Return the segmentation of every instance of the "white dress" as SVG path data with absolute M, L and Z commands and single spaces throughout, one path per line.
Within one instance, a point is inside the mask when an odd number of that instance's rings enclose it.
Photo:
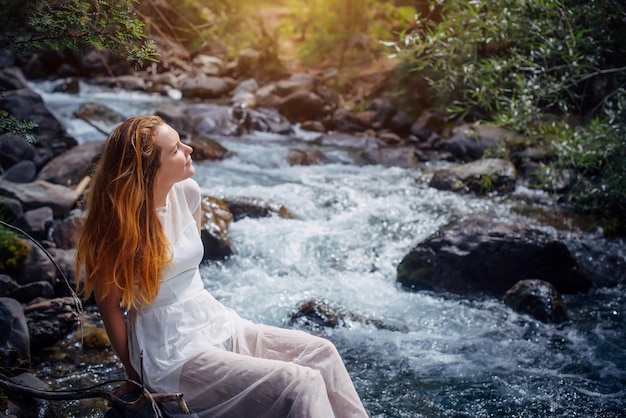
M 143 375 L 147 386 L 158 393 L 182 393 L 194 417 L 272 418 L 289 417 L 297 418 L 368 417 L 334 344 L 303 332 L 256 324 L 242 318 L 214 298 L 204 287 L 198 268 L 203 256 L 203 245 L 192 213 L 200 206 L 200 188 L 194 180 L 189 179 L 174 185 L 168 195 L 166 207 L 157 209 L 173 253 L 173 260 L 165 270 L 157 298 L 147 306 L 128 311 L 129 352 L 133 366 L 141 375 L 141 358 L 143 354 Z M 169 416 L 177 415 L 176 409 L 168 406 Z

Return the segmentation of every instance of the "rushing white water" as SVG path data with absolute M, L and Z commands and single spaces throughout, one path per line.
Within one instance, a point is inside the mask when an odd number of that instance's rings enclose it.
M 316 166 L 289 166 L 286 161 L 288 149 L 305 147 L 303 140 L 262 134 L 236 138 L 218 138 L 235 156 L 220 162 L 197 162 L 195 178 L 206 195 L 221 197 L 254 197 L 278 201 L 296 215 L 296 219 L 270 218 L 252 219 L 246 218 L 232 224 L 229 233 L 237 254 L 229 260 L 202 265 L 202 274 L 207 288 L 219 299 L 250 320 L 292 328 L 289 318 L 302 302 L 314 299 L 368 318 L 377 319 L 402 331 L 382 330 L 358 321 L 348 321 L 346 327 L 308 330 L 331 339 L 343 355 L 357 389 L 372 417 L 620 417 L 626 408 L 626 355 L 624 312 L 626 305 L 623 287 L 594 289 L 589 294 L 564 297 L 572 320 L 559 325 L 545 324 L 516 313 L 494 298 L 474 299 L 403 290 L 395 283 L 396 267 L 404 255 L 415 245 L 452 219 L 475 212 L 503 219 L 531 222 L 510 211 L 511 200 L 461 196 L 432 189 L 427 184 L 434 167 L 411 169 L 351 165 L 350 150 L 329 147 L 320 149 L 335 162 Z M 151 112 L 159 106 L 160 99 L 109 95 L 69 96 L 42 92 L 47 105 L 65 122 L 69 131 L 83 142 L 99 135 L 70 115 L 80 101 L 100 101 L 125 116 Z

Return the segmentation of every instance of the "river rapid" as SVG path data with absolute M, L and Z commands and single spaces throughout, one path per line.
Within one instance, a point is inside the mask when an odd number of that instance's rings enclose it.
M 533 224 L 550 231 L 554 229 L 511 209 L 534 192 L 522 189 L 507 199 L 464 196 L 427 187 L 436 164 L 426 164 L 418 170 L 354 164 L 358 150 L 336 147 L 319 147 L 313 143 L 314 134 L 298 132 L 293 137 L 263 134 L 216 139 L 235 155 L 220 162 L 196 162 L 196 179 L 204 194 L 222 198 L 243 196 L 274 200 L 289 209 L 297 218 L 246 218 L 231 224 L 229 232 L 237 254 L 229 260 L 202 265 L 201 272 L 206 287 L 213 295 L 248 319 L 282 327 L 303 327 L 289 322 L 290 315 L 305 301 L 314 299 L 366 318 L 378 319 L 399 331 L 380 329 L 359 321 L 346 321 L 346 327 L 304 329 L 333 340 L 340 352 L 368 411 L 375 418 L 443 417 L 622 417 L 626 408 L 626 338 L 624 277 L 614 278 L 615 286 L 594 288 L 588 294 L 564 296 L 571 320 L 558 325 L 546 324 L 512 311 L 496 299 L 407 292 L 395 284 L 397 264 L 412 247 L 453 219 L 469 214 L 486 214 L 493 218 Z M 126 92 L 113 92 L 82 85 L 81 95 L 53 94 L 50 82 L 32 85 L 78 143 L 104 137 L 96 129 L 71 115 L 82 102 L 101 102 L 124 117 L 150 113 L 171 100 Z M 614 274 L 604 262 L 606 255 L 625 260 L 623 241 L 607 241 L 593 234 L 584 243 L 573 239 L 570 245 L 575 254 L 595 269 Z M 70 375 L 54 378 L 61 370 L 50 363 L 38 371 L 60 386 L 80 386 L 88 382 L 121 377 L 119 368 L 109 362 L 83 371 L 79 364 Z M 289 166 L 285 159 L 290 148 L 318 147 L 330 162 L 314 166 Z M 99 417 L 104 414 L 83 403 L 67 404 L 65 416 Z M 81 350 L 76 343 L 68 350 Z

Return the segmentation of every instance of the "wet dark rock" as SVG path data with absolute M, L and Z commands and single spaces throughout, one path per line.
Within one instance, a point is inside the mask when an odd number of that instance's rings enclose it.
M 21 137 L 14 135 L 4 134 L 0 136 L 0 165 L 6 169 L 22 161 L 29 160 L 33 160 L 35 155 L 35 151 L 32 145 L 31 145 Z
M 19 89 L 28 88 L 28 82 L 21 70 L 17 67 L 8 67 L 10 68 L 5 68 L 0 71 L 0 91 L 14 90 Z
M 479 194 L 488 194 L 492 193 L 503 194 L 507 194 L 514 191 L 517 178 L 515 168 L 511 162 L 501 159 L 488 158 L 475 161 L 436 171 L 430 181 L 428 186 L 441 190 L 448 190 L 463 193 L 473 192 Z
M 74 113 L 74 116 L 89 122 L 102 122 L 109 125 L 113 125 L 122 122 L 122 117 L 116 112 L 103 104 L 92 102 L 83 103 Z
M 228 207 L 233 215 L 233 221 L 237 221 L 246 217 L 255 218 L 261 218 L 268 217 L 275 215 L 282 218 L 293 219 L 297 218 L 288 209 L 281 204 L 273 201 L 252 197 L 231 197 L 222 199 Z
M 75 209 L 68 213 L 68 215 L 60 219 L 54 220 L 54 223 L 52 233 L 52 239 L 56 246 L 56 248 L 63 249 L 71 249 L 76 248 L 81 230 L 85 219 L 83 210 Z
M 309 91 L 297 91 L 285 97 L 284 97 L 277 107 L 280 113 L 292 122 L 300 122 L 308 120 L 313 120 L 322 118 L 326 113 L 325 103 L 321 97 L 314 93 Z
M 293 166 L 296 165 L 302 165 L 307 166 L 314 165 L 318 165 L 323 163 L 325 159 L 323 153 L 320 151 L 315 149 L 301 150 L 297 150 L 293 149 L 289 151 L 287 158 L 288 163 Z
M 398 111 L 391 119 L 389 122 L 389 129 L 393 132 L 402 137 L 405 137 L 410 134 L 413 123 L 412 119 L 409 115 L 402 111 Z
M 28 367 L 31 360 L 30 349 L 30 337 L 26 319 L 23 307 L 19 302 L 14 299 L 5 297 L 0 297 L 0 367 L 11 370 L 15 369 Z
M 72 295 L 72 291 L 76 289 L 76 280 L 73 267 L 76 251 L 74 248 L 70 249 L 49 248 L 48 251 L 58 267 L 58 269 L 55 267 L 52 284 L 54 288 L 54 293 L 56 297 L 66 297 Z
M 27 88 L 14 90 L 6 91 L 0 96 L 0 110 L 6 111 L 17 119 L 35 122 L 38 126 L 34 131 L 37 136 L 37 142 L 35 146 L 39 148 L 46 148 L 52 151 L 53 155 L 59 155 L 78 144 L 74 139 L 67 135 L 64 128 L 47 108 L 44 104 L 42 99 L 37 93 Z
M 41 241 L 48 240 L 50 236 L 54 218 L 52 209 L 45 206 L 43 207 L 27 211 L 15 220 L 15 226 L 21 229 L 36 240 Z
M 227 205 L 222 200 L 209 196 L 202 196 L 201 204 L 202 206 L 201 237 L 204 247 L 203 261 L 212 260 L 221 260 L 233 255 L 235 251 L 233 246 L 229 239 L 228 232 L 228 228 L 233 219 L 233 215 Z
M 9 294 L 8 297 L 12 298 L 23 304 L 28 303 L 37 298 L 50 299 L 55 297 L 54 289 L 50 282 L 44 281 L 37 281 L 19 287 Z
M 29 330 L 31 345 L 31 350 L 36 351 L 49 346 L 64 338 L 77 329 L 79 322 L 79 316 L 74 298 L 63 298 L 49 299 L 30 304 L 24 307 L 24 312 Z
M 331 328 L 348 327 L 351 322 L 356 323 L 362 323 L 366 325 L 371 325 L 378 329 L 407 332 L 407 328 L 400 325 L 393 325 L 385 323 L 383 320 L 364 317 L 334 306 L 322 301 L 310 300 L 300 305 L 296 311 L 291 314 L 290 319 L 291 324 L 297 323 L 308 328 L 328 327 Z
M 22 391 L 17 392 L 10 390 L 6 390 L 9 400 L 9 406 L 6 411 L 7 416 L 24 417 L 57 417 L 60 413 L 60 403 L 52 401 L 36 398 L 26 394 Z M 51 391 L 52 389 L 48 384 L 30 373 L 25 372 L 9 378 L 10 382 L 20 387 L 42 391 Z
M 3 216 L 3 220 L 10 223 L 16 219 L 23 214 L 23 210 L 22 205 L 20 201 L 16 199 L 7 197 L 2 197 L 0 200 L 0 212 Z
M 411 290 L 425 290 L 463 294 L 482 293 L 490 294 L 500 297 L 518 281 L 531 277 L 546 281 L 552 284 L 562 293 L 586 292 L 592 285 L 587 272 L 582 269 L 571 255 L 567 247 L 550 234 L 524 225 L 499 222 L 483 216 L 471 216 L 461 220 L 452 222 L 416 246 L 403 258 L 397 268 L 397 280 L 405 288 Z
M 518 139 L 515 134 L 499 127 L 486 125 L 464 125 L 453 130 L 453 135 L 449 139 L 442 141 L 441 145 L 442 149 L 449 152 L 459 160 L 467 162 L 477 160 L 483 157 L 486 151 L 505 146 L 507 142 Z
M 37 179 L 69 187 L 75 186 L 85 177 L 91 174 L 104 148 L 105 140 L 92 140 L 79 145 L 49 161 L 39 172 Z
M 502 299 L 505 304 L 518 312 L 527 314 L 543 322 L 550 323 L 559 323 L 568 319 L 565 305 L 558 290 L 549 282 L 542 280 L 521 280 L 505 293 Z
M 6 170 L 4 174 L 3 179 L 10 181 L 14 183 L 27 183 L 35 181 L 37 174 L 37 167 L 32 160 L 24 160 L 17 163 Z
M 373 146 L 365 149 L 360 153 L 363 160 L 370 164 L 376 164 L 389 167 L 393 167 L 414 168 L 419 166 L 419 159 L 415 152 L 415 149 L 411 147 L 379 147 Z
M 0 297 L 5 297 L 11 293 L 13 291 L 19 287 L 19 285 L 9 276 L 4 274 L 0 274 Z
M 381 99 L 374 99 L 370 105 L 367 110 L 371 110 L 375 112 L 375 114 L 372 125 L 376 129 L 386 128 L 389 127 L 390 122 L 397 112 L 397 108 L 393 104 L 388 101 Z

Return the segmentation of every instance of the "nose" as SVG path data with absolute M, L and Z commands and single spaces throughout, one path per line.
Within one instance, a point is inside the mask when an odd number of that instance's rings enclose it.
M 186 144 L 183 143 L 185 152 L 187 154 L 191 154 L 193 152 L 193 148 L 190 145 Z

